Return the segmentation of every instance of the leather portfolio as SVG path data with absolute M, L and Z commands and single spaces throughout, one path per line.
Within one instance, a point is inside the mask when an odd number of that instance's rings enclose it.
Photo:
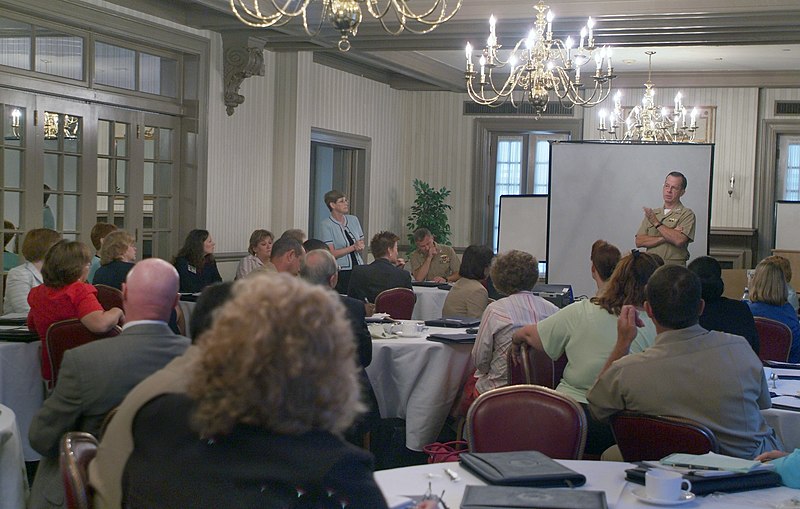
M 537 451 L 517 451 L 497 453 L 461 453 L 459 462 L 465 467 L 489 483 L 494 485 L 540 487 L 571 487 L 584 485 L 586 481 L 585 476 L 566 467 Z

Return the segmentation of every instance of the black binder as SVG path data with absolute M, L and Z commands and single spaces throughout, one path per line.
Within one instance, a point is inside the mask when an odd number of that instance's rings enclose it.
M 601 491 L 577 490 L 562 488 L 538 488 L 499 486 L 466 486 L 461 504 L 461 509 L 526 509 L 530 508 L 545 509 L 607 509 L 605 493 Z
M 781 484 L 780 475 L 771 470 L 756 470 L 748 473 L 736 473 L 732 472 L 728 475 L 702 476 L 686 474 L 682 478 L 689 480 L 692 484 L 691 492 L 697 495 L 704 495 L 715 492 L 725 492 L 729 493 L 777 487 Z M 645 484 L 645 474 L 650 468 L 644 465 L 636 468 L 626 470 L 626 480 L 643 485 Z
M 572 487 L 584 485 L 586 481 L 585 476 L 564 466 L 538 451 L 516 451 L 497 453 L 461 453 L 460 458 L 460 463 L 490 484 L 496 485 L 536 487 Z

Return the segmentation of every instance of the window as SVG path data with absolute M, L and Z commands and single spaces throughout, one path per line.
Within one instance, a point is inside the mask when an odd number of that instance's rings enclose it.
M 173 98 L 177 98 L 178 82 L 178 60 L 138 51 L 129 48 L 98 41 L 95 45 L 95 82 L 99 84 Z
M 492 245 L 495 251 L 498 249 L 499 219 L 500 196 L 505 195 L 534 194 L 549 194 L 549 140 L 569 140 L 569 133 L 528 132 L 514 135 L 498 135 L 494 137 L 495 150 L 494 173 L 493 213 L 492 226 Z
M 786 201 L 796 201 L 800 202 L 800 137 L 781 135 L 779 139 L 778 166 L 777 177 L 777 196 L 779 200 Z

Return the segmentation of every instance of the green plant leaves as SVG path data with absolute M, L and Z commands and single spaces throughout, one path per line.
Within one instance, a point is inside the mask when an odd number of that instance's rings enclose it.
M 410 245 L 414 247 L 413 231 L 423 227 L 429 229 L 434 236 L 437 242 L 444 244 L 450 244 L 450 228 L 446 212 L 453 208 L 445 202 L 452 192 L 444 187 L 437 190 L 424 181 L 415 178 L 413 185 L 416 194 L 416 198 L 411 208 L 411 213 L 408 218 L 407 227 L 409 231 L 408 239 Z

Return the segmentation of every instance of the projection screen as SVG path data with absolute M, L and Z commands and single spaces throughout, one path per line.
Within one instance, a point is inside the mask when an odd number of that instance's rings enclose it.
M 666 144 L 662 145 L 590 142 L 552 142 L 550 160 L 549 230 L 547 254 L 547 282 L 553 284 L 573 284 L 574 295 L 594 296 L 596 289 L 590 273 L 590 247 L 595 240 L 604 239 L 619 247 L 624 254 L 635 247 L 634 237 L 644 216 L 642 207 L 658 208 L 663 205 L 662 188 L 665 177 L 670 171 L 680 171 L 687 177 L 688 187 L 681 201 L 695 212 L 696 218 L 695 241 L 689 244 L 690 259 L 707 254 L 710 216 L 710 205 L 713 159 L 713 144 Z

